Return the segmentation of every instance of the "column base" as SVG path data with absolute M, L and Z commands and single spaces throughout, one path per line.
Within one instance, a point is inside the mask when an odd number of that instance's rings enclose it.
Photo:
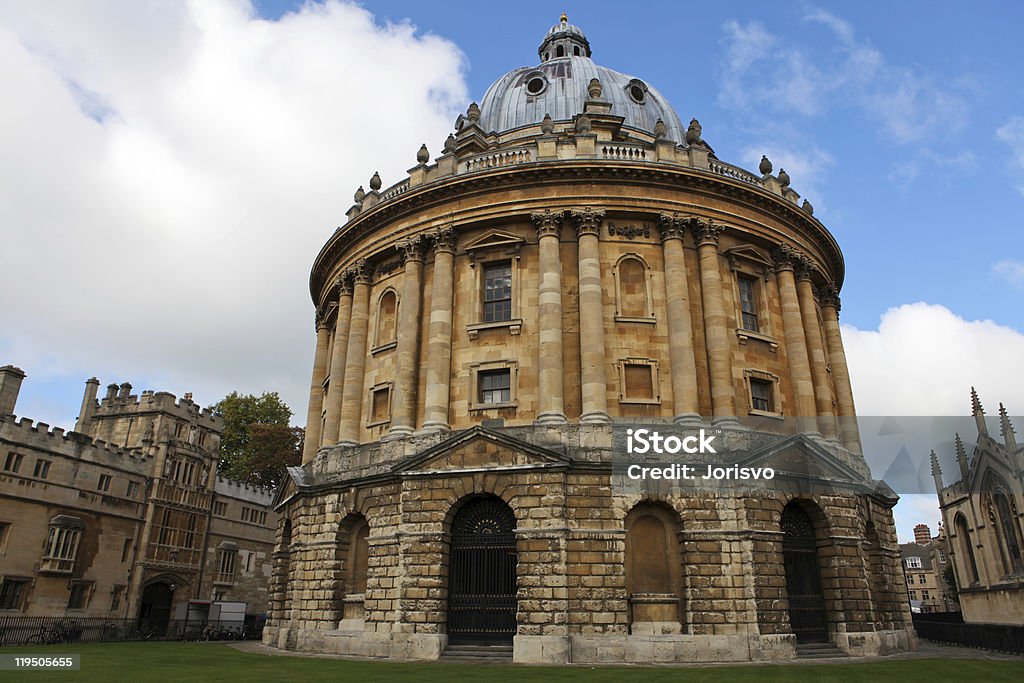
M 747 427 L 743 425 L 738 417 L 730 415 L 728 416 L 719 416 L 713 417 L 711 422 L 712 426 L 728 431 L 746 431 Z
M 534 421 L 535 425 L 541 426 L 558 425 L 567 424 L 567 419 L 562 412 L 550 411 L 539 414 Z
M 612 420 L 608 414 L 604 411 L 590 411 L 582 414 L 579 420 L 580 424 L 611 424 Z
M 381 439 L 381 441 L 389 441 L 407 438 L 413 436 L 415 431 L 411 426 L 405 425 L 392 427 L 388 434 L 384 435 Z
M 452 431 L 450 426 L 447 422 L 431 421 L 429 420 L 424 422 L 424 423 L 420 430 L 415 433 L 420 434 L 450 433 Z
M 673 417 L 673 423 L 683 427 L 699 428 L 707 425 L 701 415 L 694 413 L 687 413 Z
M 357 441 L 349 440 L 340 440 L 335 443 L 335 446 L 339 446 L 348 447 L 357 446 L 359 445 Z

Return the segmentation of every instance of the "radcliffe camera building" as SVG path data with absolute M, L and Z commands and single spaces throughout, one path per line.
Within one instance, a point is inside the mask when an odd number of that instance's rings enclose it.
M 779 170 L 764 158 L 756 174 L 719 160 L 696 119 L 685 124 L 652 83 L 596 64 L 584 32 L 563 18 L 541 40 L 538 63 L 503 75 L 460 118 L 435 159 L 424 144 L 406 178 L 386 188 L 376 173 L 314 261 L 311 282 L 317 332 L 303 464 L 277 492 L 278 532 L 266 643 L 297 650 L 432 659 L 486 643 L 522 662 L 636 662 L 772 660 L 813 653 L 884 654 L 915 647 L 892 511 L 897 498 L 885 484 L 872 480 L 861 451 L 838 317 L 844 262 L 839 246 Z M 642 426 L 671 434 L 711 433 L 741 465 L 774 468 L 778 476 L 759 487 L 699 488 L 680 482 L 635 483 L 623 476 L 627 428 Z
M 242 602 L 253 619 L 265 613 L 270 583 L 274 514 L 269 508 L 272 492 L 216 476 L 216 470 L 223 420 L 209 409 L 201 409 L 188 394 L 179 399 L 165 392 L 132 393 L 131 383 L 110 384 L 102 398 L 98 398 L 99 380 L 88 379 L 78 419 L 72 431 L 14 416 L 16 401 L 25 375 L 18 367 L 0 366 L 0 617 L 79 617 L 82 624 L 100 625 L 101 620 L 138 619 L 141 625 L 164 633 L 171 619 L 184 618 L 189 603 L 193 603 L 193 616 L 213 602 Z M 6 623 L 11 637 L 17 620 Z

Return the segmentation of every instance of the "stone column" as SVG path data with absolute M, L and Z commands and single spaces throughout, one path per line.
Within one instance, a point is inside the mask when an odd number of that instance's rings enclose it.
M 397 366 L 395 393 L 393 400 L 394 408 L 389 436 L 406 436 L 412 434 L 415 426 L 418 371 L 420 319 L 422 306 L 421 288 L 422 284 L 423 257 L 421 245 L 421 238 L 417 236 L 399 242 L 397 246 L 405 264 L 399 313 L 397 347 Z
M 670 341 L 669 348 L 674 420 L 678 424 L 701 424 L 698 404 L 697 377 L 689 296 L 688 278 L 683 247 L 684 221 L 680 217 L 663 214 L 659 218 L 659 228 L 663 251 L 667 320 Z
M 352 309 L 345 363 L 345 377 L 343 389 L 338 439 L 338 443 L 348 445 L 356 445 L 359 441 L 361 422 L 368 328 L 370 287 L 370 270 L 365 260 L 361 260 L 350 270 L 354 283 Z
M 794 269 L 801 255 L 793 248 L 783 245 L 776 252 L 776 274 L 782 311 L 783 325 L 787 356 L 796 404 L 797 429 L 802 432 L 816 433 L 816 411 L 813 380 L 810 369 L 808 354 L 794 274 Z
M 565 423 L 564 404 L 564 369 L 562 327 L 562 283 L 559 251 L 561 222 L 564 214 L 560 211 L 554 212 L 547 209 L 530 215 L 536 226 L 539 242 L 538 247 L 539 283 L 538 306 L 538 360 L 537 415 L 534 423 L 545 425 Z
M 330 378 L 326 401 L 326 412 L 324 420 L 324 432 L 320 443 L 326 446 L 334 445 L 338 440 L 348 344 L 353 298 L 352 282 L 347 274 L 338 279 L 339 299 L 330 366 Z
M 694 219 L 693 228 L 698 247 L 706 345 L 708 354 L 713 413 L 713 422 L 738 422 L 735 407 L 735 394 L 732 372 L 732 347 L 729 339 L 719 259 L 718 244 L 723 227 L 708 220 Z
M 848 450 L 854 453 L 861 453 L 861 446 L 850 377 L 841 336 L 838 314 L 841 306 L 838 290 L 830 284 L 825 290 L 822 299 L 822 315 L 826 341 L 835 385 L 840 428 L 842 439 Z
M 572 211 L 578 237 L 580 344 L 581 362 L 581 388 L 582 408 L 580 423 L 607 424 L 611 422 L 607 409 L 607 388 L 603 293 L 601 278 L 599 239 L 601 221 L 605 214 L 604 210 L 587 208 Z
M 316 347 L 313 366 L 308 407 L 306 430 L 303 449 L 303 464 L 313 460 L 319 447 L 321 434 L 321 416 L 323 396 L 323 382 L 325 378 L 327 362 L 327 353 L 329 342 L 329 330 L 327 325 L 318 314 L 316 324 Z
M 454 259 L 456 236 L 452 226 L 437 230 L 431 237 L 435 251 L 427 350 L 427 364 L 424 430 L 450 431 L 449 414 L 451 370 L 453 305 L 454 299 Z
M 796 272 L 798 296 L 811 371 L 819 429 L 826 438 L 836 438 L 837 432 L 832 400 L 832 393 L 829 381 L 827 362 L 817 311 L 810 264 L 802 260 Z

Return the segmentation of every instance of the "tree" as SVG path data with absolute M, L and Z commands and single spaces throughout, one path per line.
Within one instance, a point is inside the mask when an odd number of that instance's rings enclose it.
M 260 485 L 275 485 L 285 466 L 301 462 L 302 429 L 287 426 L 293 413 L 276 392 L 266 392 L 257 397 L 251 394 L 243 395 L 233 392 L 212 407 L 224 420 L 224 431 L 222 435 L 218 468 L 220 474 Z

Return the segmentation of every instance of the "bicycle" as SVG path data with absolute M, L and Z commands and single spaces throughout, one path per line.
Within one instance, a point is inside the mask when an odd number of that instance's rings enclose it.
M 47 629 L 45 625 L 41 625 L 39 632 L 28 637 L 25 644 L 34 645 L 44 645 L 68 643 L 72 641 L 72 633 L 69 627 L 62 625 L 53 626 L 53 628 Z

